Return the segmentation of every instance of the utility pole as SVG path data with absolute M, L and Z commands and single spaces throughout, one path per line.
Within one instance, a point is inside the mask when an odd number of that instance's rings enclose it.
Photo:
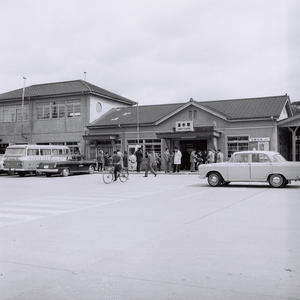
M 136 106 L 137 112 L 137 145 L 139 145 L 140 139 L 139 124 L 139 110 L 138 101 Z
M 87 73 L 88 72 L 84 71 L 84 81 L 86 81 Z
M 24 106 L 25 90 L 26 80 L 27 78 L 23 76 L 23 86 L 22 99 L 21 112 L 21 116 L 22 126 L 23 128 L 24 113 Z M 22 133 L 23 135 L 23 130 Z

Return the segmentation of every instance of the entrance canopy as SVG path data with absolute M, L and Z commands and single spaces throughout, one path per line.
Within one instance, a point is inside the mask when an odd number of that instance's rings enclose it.
M 158 138 L 171 139 L 194 139 L 201 138 L 216 137 L 220 137 L 221 133 L 222 132 L 217 131 L 215 127 L 213 126 L 203 126 L 199 127 L 194 127 L 193 131 L 168 132 L 160 133 L 156 133 L 156 134 Z

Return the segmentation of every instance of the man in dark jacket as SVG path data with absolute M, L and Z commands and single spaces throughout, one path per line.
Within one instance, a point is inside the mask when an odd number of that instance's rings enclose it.
M 120 155 L 117 154 L 117 151 L 114 151 L 113 154 L 112 159 L 112 163 L 114 167 L 114 181 L 118 180 L 117 179 L 117 173 L 121 171 L 121 159 Z
M 143 154 L 140 147 L 136 152 L 135 155 L 136 155 L 137 165 L 137 172 L 140 172 L 140 169 L 143 157 Z
M 153 155 L 150 154 L 150 152 L 146 152 L 146 168 L 144 177 L 148 177 L 148 173 L 149 171 L 154 174 L 155 178 L 157 175 L 153 169 L 154 159 Z

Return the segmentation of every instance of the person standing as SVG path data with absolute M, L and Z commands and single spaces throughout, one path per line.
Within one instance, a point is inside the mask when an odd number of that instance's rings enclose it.
M 131 155 L 129 156 L 128 163 L 128 167 L 130 171 L 132 171 L 136 170 L 137 167 L 136 158 L 135 154 L 131 152 Z
M 137 172 L 140 172 L 140 169 L 143 157 L 143 154 L 140 147 L 136 152 L 135 155 L 136 155 L 137 165 Z
M 123 160 L 123 165 L 124 169 L 128 170 L 128 155 L 127 151 L 124 151 Z
M 168 148 L 165 148 L 165 151 L 163 153 L 162 160 L 163 168 L 165 171 L 165 173 L 169 173 L 170 171 L 170 160 L 171 156 Z
M 114 151 L 113 154 L 112 159 L 112 163 L 114 167 L 114 181 L 116 181 L 118 176 L 117 177 L 117 173 L 121 171 L 122 166 L 121 164 L 122 162 L 121 157 L 118 153 L 117 155 L 117 151 Z
M 217 156 L 217 162 L 224 162 L 224 156 L 220 149 L 218 149 Z
M 145 173 L 144 177 L 148 177 L 148 173 L 149 171 L 153 174 L 154 174 L 155 178 L 157 176 L 156 172 L 153 169 L 154 159 L 153 155 L 150 154 L 150 152 L 146 152 L 146 166 Z
M 192 150 L 190 154 L 190 171 L 193 172 L 195 171 L 196 157 L 196 151 L 194 150 Z
M 103 171 L 104 167 L 104 155 L 103 150 L 99 150 L 99 152 L 97 158 L 98 167 L 98 171 Z
M 172 171 L 177 172 L 181 171 L 180 170 L 181 160 L 182 156 L 181 151 L 177 148 L 179 147 L 175 147 L 174 150 L 175 150 L 174 157 L 174 170 Z

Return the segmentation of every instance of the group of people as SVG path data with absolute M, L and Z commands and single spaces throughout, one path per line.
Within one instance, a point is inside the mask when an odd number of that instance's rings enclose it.
M 176 146 L 172 152 L 167 147 L 161 156 L 153 150 L 145 152 L 145 159 L 141 147 L 134 152 L 133 150 L 128 156 L 127 150 L 123 153 L 119 150 L 114 151 L 111 157 L 108 152 L 104 153 L 101 149 L 97 154 L 98 171 L 103 171 L 108 167 L 113 165 L 114 166 L 119 165 L 115 169 L 115 180 L 119 169 L 124 168 L 130 171 L 135 171 L 140 172 L 143 160 L 144 160 L 145 177 L 147 177 L 149 172 L 153 173 L 156 177 L 158 171 L 162 169 L 167 173 L 174 172 L 172 173 L 179 172 L 182 164 L 182 153 Z M 224 156 L 220 149 L 216 151 L 212 150 L 204 151 L 192 150 L 190 154 L 190 171 L 196 171 L 200 164 L 220 162 L 224 162 Z
M 197 170 L 200 164 L 215 163 L 224 161 L 224 156 L 220 149 L 217 150 L 199 151 L 194 150 L 190 152 L 190 171 L 192 171 L 192 172 Z

